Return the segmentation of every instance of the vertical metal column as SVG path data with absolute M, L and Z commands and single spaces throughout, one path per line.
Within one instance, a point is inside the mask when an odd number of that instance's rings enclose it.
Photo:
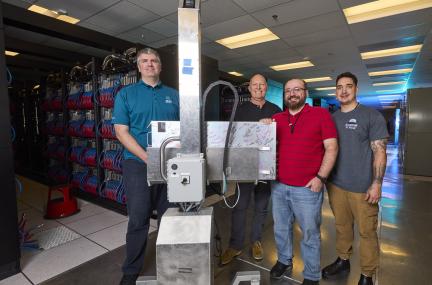
M 97 71 L 96 66 L 96 61 L 95 57 L 92 57 L 92 65 L 91 69 L 92 75 L 92 85 L 94 112 L 95 127 L 96 157 L 98 162 L 102 153 L 103 149 L 102 148 L 102 139 L 97 129 L 101 121 L 101 117 L 100 108 L 97 104 L 97 100 L 96 99 L 99 94 L 99 84 Z M 98 190 L 104 179 L 104 172 L 99 163 L 97 163 L 96 170 L 97 184 Z M 98 193 L 99 197 L 102 193 Z
M 6 81 L 6 70 L 4 40 L 4 32 L 2 7 L 0 2 L 0 153 L 1 169 L 0 174 L 1 188 L 0 211 L 0 223 L 1 227 L 0 244 L 0 280 L 10 276 L 20 271 L 20 253 L 18 237 L 18 225 L 16 196 L 15 189 L 12 145 L 11 138 L 11 128 L 8 89 Z
M 181 153 L 186 154 L 197 154 L 201 153 L 201 129 L 200 125 L 201 119 L 201 114 L 200 110 L 201 102 L 201 65 L 200 60 L 201 52 L 200 48 L 201 42 L 200 17 L 199 9 L 200 1 L 196 0 L 194 8 L 183 8 L 185 0 L 179 0 L 178 19 L 178 38 L 179 44 L 178 48 L 179 64 L 179 83 L 180 105 L 180 123 L 181 145 Z M 194 1 L 185 1 L 189 3 Z

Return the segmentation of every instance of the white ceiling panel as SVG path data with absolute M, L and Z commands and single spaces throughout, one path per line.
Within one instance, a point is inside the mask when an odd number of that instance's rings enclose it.
M 345 25 L 343 26 L 327 30 L 311 33 L 305 34 L 298 36 L 284 39 L 289 45 L 294 47 L 311 45 L 313 44 L 318 45 L 321 43 L 337 40 L 345 38 L 350 37 L 350 32 L 348 27 Z
M 148 44 L 150 46 L 155 48 L 159 48 L 170 45 L 179 43 L 178 42 L 178 37 L 176 36 L 168 38 L 161 40 L 155 41 Z
M 246 12 L 230 0 L 209 0 L 201 4 L 201 22 L 203 27 L 211 26 L 212 25 L 229 20 L 242 16 L 246 14 Z
M 296 48 L 303 56 L 308 57 L 317 57 L 331 55 L 335 55 L 339 56 L 346 55 L 352 56 L 356 54 L 359 59 L 360 55 L 357 46 L 353 42 L 350 36 L 346 38 L 332 41 L 320 44 L 321 45 L 312 45 L 297 47 Z
M 372 2 L 372 0 L 339 0 L 341 7 L 345 9 L 346 8 L 355 6 L 363 4 L 370 2 Z
M 234 2 L 249 13 L 268 8 L 281 4 L 289 2 L 294 0 L 265 0 L 267 1 L 259 0 L 233 0 Z
M 328 13 L 334 11 L 338 11 L 339 7 L 336 0 L 295 0 L 288 3 L 280 5 L 253 13 L 252 15 L 266 26 L 270 27 L 305 19 L 319 15 Z M 276 20 L 273 18 L 274 14 L 278 16 Z
M 176 12 L 168 15 L 164 17 L 167 20 L 177 25 L 178 21 L 178 15 L 177 10 Z
M 248 15 L 246 15 L 231 20 L 219 23 L 203 29 L 203 35 L 208 38 L 213 40 L 217 40 L 223 38 L 232 36 L 264 28 L 261 24 L 252 17 Z
M 281 38 L 285 38 L 290 37 L 316 32 L 322 30 L 326 30 L 330 29 L 344 25 L 347 25 L 345 18 L 340 11 L 336 11 L 324 14 L 310 18 L 297 21 L 272 27 L 271 30 L 277 35 Z
M 63 10 L 67 12 L 67 15 L 83 20 L 111 6 L 120 0 L 94 0 L 90 1 L 86 0 L 72 0 L 74 1 L 66 0 L 39 0 L 36 4 L 54 11 L 59 10 Z
M 98 26 L 103 27 L 116 33 L 121 33 L 153 21 L 160 17 L 136 5 L 126 1 L 122 1 L 106 10 L 105 10 L 98 14 L 89 18 L 87 22 Z
M 143 27 L 139 27 L 137 28 L 129 31 L 118 35 L 116 37 L 135 43 L 148 44 L 162 40 L 166 39 L 166 37 L 153 31 L 147 29 Z
M 270 53 L 273 51 L 285 52 L 292 55 L 292 49 L 288 44 L 281 40 L 273 40 L 275 41 L 271 41 L 254 45 L 252 46 L 248 46 L 240 48 L 235 49 L 239 54 L 244 56 L 248 56 L 265 53 Z
M 114 35 L 117 34 L 113 31 L 107 29 L 103 27 L 100 27 L 94 24 L 90 23 L 86 21 L 82 21 L 84 22 L 79 22 L 77 25 L 90 29 L 96 31 L 109 35 Z
M 428 9 L 420 10 L 419 11 L 407 13 L 386 17 L 379 19 L 363 22 L 358 23 L 350 25 L 351 30 L 353 34 L 362 34 L 367 33 L 373 31 L 375 32 L 380 31 L 387 31 L 392 29 L 396 29 L 404 27 L 419 25 L 432 22 L 432 8 Z
M 19 7 L 26 8 L 26 9 L 32 5 L 32 3 L 36 2 L 36 0 L 5 0 L 1 1 L 3 2 L 14 5 Z
M 160 16 L 165 16 L 173 13 L 177 11 L 178 7 L 178 0 L 127 0 L 130 2 L 135 4 Z
M 160 19 L 144 25 L 143 27 L 156 33 L 164 35 L 166 37 L 171 37 L 177 35 L 178 31 L 177 24 L 175 24 L 163 18 Z
M 359 46 L 366 45 L 383 42 L 399 40 L 400 39 L 410 37 L 415 37 L 425 35 L 429 32 L 432 27 L 432 23 L 426 23 L 410 26 L 406 26 L 385 30 L 375 30 L 369 31 L 365 30 L 357 31 L 353 32 L 353 37 Z

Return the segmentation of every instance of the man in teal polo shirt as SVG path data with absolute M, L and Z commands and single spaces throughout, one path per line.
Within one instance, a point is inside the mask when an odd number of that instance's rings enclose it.
M 148 157 L 146 150 L 148 143 L 147 138 L 150 128 L 150 121 L 172 121 L 179 120 L 179 96 L 177 91 L 162 84 L 159 77 L 161 70 L 161 62 L 159 54 L 154 49 L 146 48 L 137 52 L 137 63 L 141 78 L 139 82 L 120 90 L 116 97 L 114 107 L 113 120 L 116 136 L 125 148 L 122 167 L 123 175 L 123 182 L 125 186 L 129 219 L 126 237 L 126 258 L 122 267 L 123 275 L 120 285 L 134 284 L 143 265 L 151 214 L 155 208 L 158 213 L 159 220 L 170 204 L 167 199 L 167 189 L 165 184 L 160 185 L 148 186 L 147 179 L 147 169 L 146 165 Z

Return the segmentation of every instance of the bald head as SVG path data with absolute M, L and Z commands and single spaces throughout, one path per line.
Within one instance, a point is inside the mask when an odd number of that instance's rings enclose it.
M 265 100 L 265 96 L 267 89 L 267 81 L 265 77 L 260 74 L 256 74 L 251 77 L 249 84 L 248 89 L 251 95 L 251 102 L 257 105 L 260 105 L 264 104 Z

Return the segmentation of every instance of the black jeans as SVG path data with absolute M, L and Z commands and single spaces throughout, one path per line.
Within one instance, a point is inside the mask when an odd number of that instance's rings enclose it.
M 243 248 L 245 236 L 246 224 L 246 216 L 252 193 L 254 191 L 254 198 L 255 202 L 253 222 L 252 221 L 251 242 L 261 241 L 263 227 L 267 216 L 269 200 L 271 195 L 271 186 L 269 181 L 266 181 L 266 183 L 260 182 L 256 185 L 252 183 L 240 183 L 240 197 L 237 206 L 232 210 L 231 225 L 231 230 L 230 247 L 239 250 Z
M 127 204 L 127 208 L 129 219 L 126 240 L 126 257 L 122 269 L 124 274 L 138 274 L 143 266 L 146 246 L 150 223 L 150 218 L 154 209 L 156 209 L 158 214 L 158 224 L 164 212 L 165 212 L 170 205 L 167 199 L 167 189 L 166 184 L 160 184 L 149 187 L 147 183 L 147 169 L 146 164 L 133 159 L 128 159 L 123 161 L 123 181 L 125 188 Z

